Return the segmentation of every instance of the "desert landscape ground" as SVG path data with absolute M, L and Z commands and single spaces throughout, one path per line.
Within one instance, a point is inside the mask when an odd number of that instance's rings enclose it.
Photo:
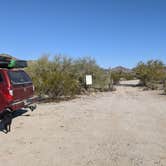
M 33 112 L 26 112 L 13 119 L 12 130 L 10 133 L 6 134 L 0 132 L 0 164 L 4 166 L 82 166 L 166 166 L 166 96 L 162 95 L 160 91 L 143 91 L 140 87 L 124 86 L 118 86 L 117 91 L 93 94 L 89 96 L 81 96 L 73 100 L 57 103 L 53 103 L 39 104 L 37 110 Z

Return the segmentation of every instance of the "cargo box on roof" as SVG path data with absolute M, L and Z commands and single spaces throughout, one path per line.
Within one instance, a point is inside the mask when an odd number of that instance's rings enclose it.
M 27 67 L 27 61 L 23 60 L 18 60 L 15 58 L 7 54 L 0 54 L 0 68 L 23 68 Z

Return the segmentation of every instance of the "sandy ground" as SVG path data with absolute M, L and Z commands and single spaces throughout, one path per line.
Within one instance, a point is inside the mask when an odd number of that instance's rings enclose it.
M 13 119 L 12 130 L 9 134 L 0 133 L 0 165 L 5 166 L 89 166 L 166 166 L 166 96 L 159 95 L 159 92 L 143 91 L 136 87 L 118 87 L 116 92 L 111 93 L 111 92 L 96 94 L 91 96 L 83 96 L 77 99 L 70 101 L 58 103 L 42 104 L 38 105 L 38 109 L 34 112 L 27 112 Z

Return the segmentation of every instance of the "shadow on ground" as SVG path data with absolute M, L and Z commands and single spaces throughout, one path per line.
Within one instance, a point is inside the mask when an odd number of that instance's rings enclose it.
M 120 86 L 131 87 L 144 87 L 140 84 L 119 84 L 116 86 Z
M 30 114 L 24 114 L 28 112 L 28 110 L 26 109 L 22 109 L 20 110 L 14 111 L 12 114 L 12 119 L 16 118 L 20 116 L 30 116 Z M 3 120 L 1 118 L 0 123 L 0 132 L 1 132 L 5 133 L 4 128 Z

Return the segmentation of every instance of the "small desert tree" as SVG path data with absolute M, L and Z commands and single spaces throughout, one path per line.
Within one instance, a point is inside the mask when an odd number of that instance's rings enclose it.
M 158 60 L 151 60 L 146 63 L 142 62 L 139 62 L 135 69 L 134 70 L 135 73 L 137 78 L 141 80 L 142 85 L 147 86 L 149 82 L 163 82 L 165 78 L 166 74 L 165 70 L 165 66 L 163 62 Z
M 37 93 L 40 95 L 48 95 L 50 98 L 55 99 L 61 96 L 72 96 L 78 93 L 79 89 L 79 84 L 78 82 L 70 71 L 71 69 L 72 64 L 71 59 L 66 57 L 60 56 L 55 56 L 53 61 L 49 61 L 48 56 L 44 56 L 42 57 L 36 61 L 29 62 L 29 66 L 26 70 L 30 75 L 35 85 Z
M 119 84 L 119 82 L 121 78 L 121 72 L 117 71 L 113 71 L 112 73 L 111 71 L 111 77 L 113 81 L 114 84 Z
M 80 83 L 81 87 L 84 87 L 85 85 L 85 75 L 87 74 L 91 74 L 93 78 L 93 88 L 100 89 L 101 91 L 107 89 L 105 88 L 109 88 L 110 78 L 110 74 L 108 70 L 105 70 L 98 65 L 97 66 L 96 60 L 90 57 L 85 57 L 83 58 L 82 58 L 75 60 L 73 64 L 73 68 L 72 73 L 76 73 L 75 74 L 77 78 Z

